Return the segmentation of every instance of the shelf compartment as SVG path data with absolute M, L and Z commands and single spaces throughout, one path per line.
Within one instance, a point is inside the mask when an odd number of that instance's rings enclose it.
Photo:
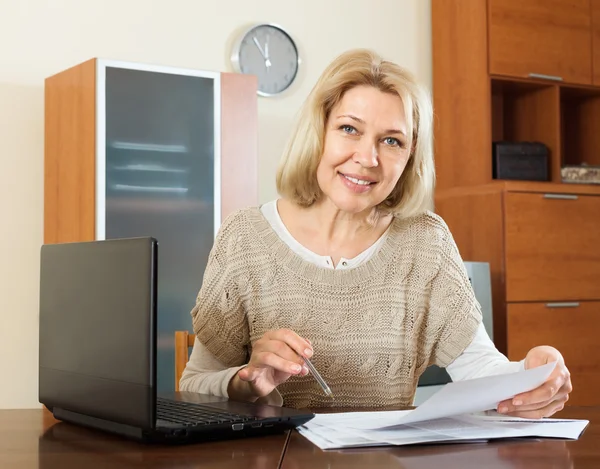
M 561 116 L 562 165 L 577 165 L 586 164 L 592 166 L 600 166 L 600 88 L 596 89 L 563 86 L 560 90 Z
M 554 182 L 561 182 L 560 166 L 561 160 L 560 149 L 560 97 L 558 85 L 552 84 L 497 78 L 491 78 L 492 136 L 492 141 L 531 142 L 540 142 L 548 147 L 548 163 L 550 180 Z

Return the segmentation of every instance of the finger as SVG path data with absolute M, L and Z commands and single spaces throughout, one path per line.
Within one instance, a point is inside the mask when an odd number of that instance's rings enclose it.
M 296 375 L 302 371 L 302 367 L 301 364 L 285 359 L 275 353 L 266 351 L 268 352 L 262 352 L 257 355 L 255 363 L 260 367 L 268 366 L 276 370 Z
M 291 348 L 284 342 L 277 340 L 269 340 L 264 346 L 261 350 L 261 352 L 269 352 L 274 353 L 284 359 L 298 364 L 302 366 L 305 364 L 303 358 L 300 356 Z
M 298 354 L 305 357 L 310 358 L 313 353 L 312 345 L 306 340 L 290 329 L 281 329 L 267 332 L 268 338 L 272 340 L 279 340 L 286 343 L 290 347 Z
M 545 407 L 557 401 L 565 401 L 566 396 L 562 396 L 557 394 L 554 398 L 544 402 L 533 404 L 516 406 L 509 402 L 506 404 L 502 404 L 498 406 L 498 412 L 502 414 L 510 414 L 516 412 L 521 412 L 537 410 Z
M 564 401 L 554 401 L 548 405 L 541 408 L 535 410 L 523 411 L 512 412 L 506 415 L 516 417 L 534 419 L 539 419 L 549 417 L 564 408 Z
M 527 405 L 546 402 L 552 400 L 552 399 L 562 387 L 565 382 L 565 378 L 561 373 L 559 375 L 551 378 L 537 388 L 531 391 L 517 395 L 512 399 L 512 404 L 517 406 L 522 405 Z
M 513 405 L 509 402 L 505 404 L 500 404 L 498 407 L 498 412 L 502 414 L 511 415 L 521 414 L 527 412 L 531 412 L 547 408 L 551 408 L 554 404 L 559 403 L 564 405 L 569 399 L 569 395 L 566 393 L 558 393 L 554 398 L 546 402 L 541 403 L 537 404 L 516 406 Z

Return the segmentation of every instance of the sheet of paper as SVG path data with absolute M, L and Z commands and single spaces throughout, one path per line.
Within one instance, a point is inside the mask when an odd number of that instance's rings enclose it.
M 372 413 L 359 413 L 361 417 L 351 422 L 352 413 L 338 414 L 321 414 L 297 429 L 301 434 L 322 449 L 333 449 L 355 447 L 400 445 L 411 445 L 425 443 L 452 443 L 479 442 L 494 439 L 504 438 L 543 437 L 577 439 L 589 424 L 587 420 L 547 419 L 539 420 L 517 419 L 500 420 L 494 417 L 467 415 L 399 425 L 378 429 L 364 429 L 363 420 L 377 421 L 388 412 L 374 412 Z
M 499 402 L 513 397 L 518 394 L 532 390 L 544 383 L 556 366 L 556 361 L 538 367 L 513 373 L 491 376 L 469 380 L 448 383 L 439 391 L 414 410 L 405 416 L 401 417 L 398 423 L 406 423 L 422 421 L 495 409 Z
M 495 408 L 499 402 L 536 388 L 544 382 L 552 372 L 557 363 L 552 363 L 529 370 L 448 384 L 415 410 L 318 414 L 311 420 L 298 428 L 299 432 L 322 449 L 391 445 L 407 445 L 425 443 L 473 442 L 499 438 L 542 437 L 577 439 L 589 424 L 587 420 L 554 419 L 532 420 L 505 416 L 489 410 Z
M 544 382 L 551 373 L 555 366 L 555 362 L 539 367 L 514 373 L 449 383 L 414 410 L 382 412 L 366 412 L 323 414 L 316 415 L 311 422 L 342 426 L 350 423 L 354 429 L 379 429 L 402 424 L 490 410 L 495 408 L 499 401 L 510 398 L 515 395 L 535 388 Z
M 577 439 L 583 432 L 589 423 L 589 420 L 559 419 L 548 418 L 544 419 L 534 419 L 504 418 L 473 416 L 466 416 L 461 419 L 477 424 L 487 424 L 488 428 L 510 428 L 521 432 L 526 436 L 554 438 Z

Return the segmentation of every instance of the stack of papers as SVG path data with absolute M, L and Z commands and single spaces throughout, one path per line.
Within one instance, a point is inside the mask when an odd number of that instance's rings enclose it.
M 545 382 L 556 366 L 554 362 L 539 367 L 514 373 L 449 383 L 420 406 L 413 410 L 397 411 L 361 412 L 318 414 L 311 420 L 297 429 L 300 433 L 322 449 L 331 449 L 372 446 L 405 445 L 426 443 L 471 442 L 502 438 L 539 437 L 577 439 L 589 424 L 587 420 L 553 419 L 526 419 L 504 416 L 494 411 L 499 402 L 536 388 Z

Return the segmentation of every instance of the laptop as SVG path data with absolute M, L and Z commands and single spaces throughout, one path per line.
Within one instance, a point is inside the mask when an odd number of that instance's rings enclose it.
M 158 242 L 153 237 L 141 237 L 44 245 L 41 249 L 39 337 L 39 401 L 51 411 L 56 419 L 102 430 L 145 442 L 191 442 L 268 434 L 294 428 L 313 418 L 314 414 L 307 411 L 236 401 L 221 397 L 187 392 L 158 394 L 156 386 L 157 327 L 157 276 Z

